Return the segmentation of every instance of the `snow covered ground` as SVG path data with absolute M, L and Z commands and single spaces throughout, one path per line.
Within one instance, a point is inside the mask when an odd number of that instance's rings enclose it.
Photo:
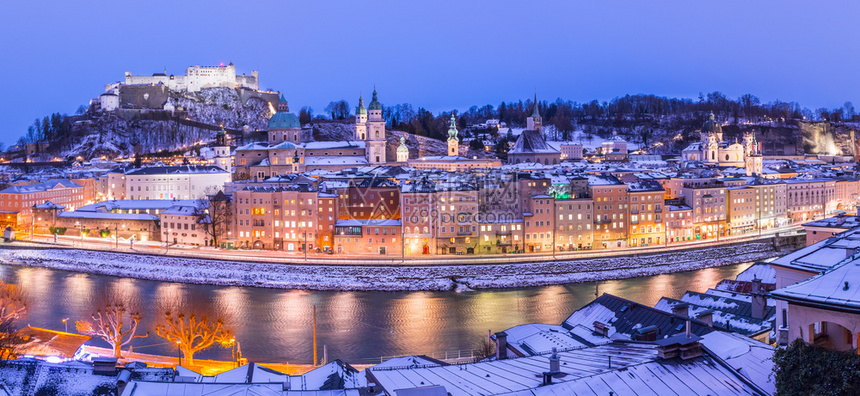
M 659 254 L 531 263 L 433 266 L 363 266 L 297 265 L 183 258 L 68 249 L 12 248 L 0 249 L 0 264 L 43 267 L 64 270 L 144 279 L 187 283 L 320 290 L 458 290 L 537 286 L 634 277 L 683 271 L 715 266 L 766 259 L 778 255 L 769 242 L 748 242 L 746 243 Z

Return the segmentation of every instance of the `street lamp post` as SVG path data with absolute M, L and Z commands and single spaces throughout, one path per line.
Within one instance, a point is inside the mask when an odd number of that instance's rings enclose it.
M 62 321 L 64 325 L 65 330 L 63 331 L 68 332 L 68 319 L 70 318 L 63 318 Z
M 181 344 L 180 340 L 176 340 L 177 348 L 177 368 L 181 363 Z

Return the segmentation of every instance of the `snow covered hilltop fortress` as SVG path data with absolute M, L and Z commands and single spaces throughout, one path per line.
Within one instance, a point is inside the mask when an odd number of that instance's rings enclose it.
M 151 76 L 135 76 L 130 72 L 125 72 L 124 85 L 157 85 L 162 84 L 172 91 L 179 91 L 196 92 L 206 88 L 226 87 L 231 88 L 247 88 L 253 90 L 259 90 L 259 71 L 252 71 L 250 76 L 236 74 L 236 67 L 231 62 L 227 65 L 221 64 L 217 66 L 205 66 L 195 65 L 187 68 L 184 76 L 167 75 L 167 69 L 162 73 L 155 73 Z M 106 92 L 113 90 L 115 84 L 106 85 Z

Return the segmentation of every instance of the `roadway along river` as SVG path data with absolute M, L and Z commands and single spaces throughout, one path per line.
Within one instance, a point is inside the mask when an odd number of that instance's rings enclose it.
M 29 313 L 19 324 L 63 330 L 62 318 L 69 318 L 69 330 L 74 332 L 74 321 L 89 317 L 95 299 L 108 292 L 141 306 L 144 318 L 143 328 L 151 330 L 150 337 L 134 340 L 134 351 L 174 356 L 177 352 L 152 332 L 154 319 L 159 306 L 166 303 L 195 302 L 220 312 L 233 329 L 245 357 L 258 362 L 309 363 L 312 359 L 312 307 L 316 304 L 320 359 L 323 344 L 328 344 L 329 359 L 339 358 L 356 364 L 378 362 L 380 357 L 410 354 L 426 354 L 438 357 L 446 351 L 454 355 L 460 350 L 471 350 L 486 336 L 487 330 L 500 331 L 515 325 L 534 322 L 559 324 L 573 311 L 593 300 L 595 288 L 594 282 L 518 289 L 453 292 L 320 292 L 181 284 L 86 274 L 40 268 L 0 266 L 0 279 L 20 285 L 28 295 Z M 747 263 L 721 267 L 632 279 L 600 282 L 598 290 L 652 306 L 663 296 L 678 298 L 687 290 L 704 291 L 724 279 L 733 278 L 751 264 Z M 230 350 L 214 348 L 194 356 L 230 360 Z M 92 340 L 93 345 L 108 346 L 99 340 Z

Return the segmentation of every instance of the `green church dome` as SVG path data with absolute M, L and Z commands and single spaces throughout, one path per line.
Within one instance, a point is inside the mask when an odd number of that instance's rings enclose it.
M 271 117 L 268 122 L 268 130 L 277 129 L 301 129 L 301 125 L 298 118 L 295 114 L 286 112 L 278 112 Z
M 702 132 L 708 133 L 711 132 L 718 133 L 722 132 L 720 123 L 715 120 L 715 116 L 713 112 L 711 112 L 708 117 L 708 120 L 705 121 L 702 128 Z
M 368 107 L 370 111 L 371 110 L 382 110 L 382 106 L 380 102 L 378 101 L 376 89 L 374 88 L 373 94 L 372 95 L 372 99 Z

